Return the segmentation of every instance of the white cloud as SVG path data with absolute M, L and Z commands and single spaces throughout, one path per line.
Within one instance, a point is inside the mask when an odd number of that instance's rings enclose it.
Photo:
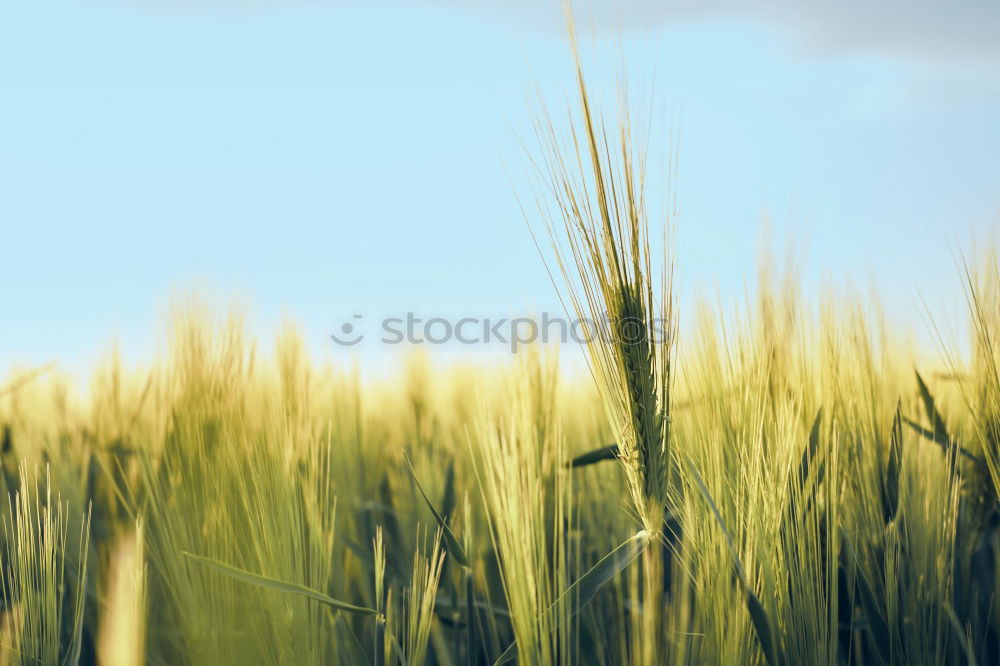
M 1000 2 L 992 0 L 852 0 L 805 2 L 798 0 L 577 0 L 575 7 L 578 23 L 608 28 L 622 27 L 628 29 L 672 22 L 685 23 L 694 20 L 715 19 L 748 20 L 787 31 L 793 42 L 810 51 L 843 53 L 860 52 L 938 61 L 954 60 L 1000 65 Z M 486 3 L 481 0 L 418 0 L 503 15 L 506 19 L 549 29 L 558 29 L 562 22 L 561 0 L 502 0 Z
M 787 33 L 790 43 L 812 53 L 874 54 L 935 62 L 965 62 L 1000 67 L 1000 0 L 573 0 L 577 23 L 583 28 L 596 26 L 600 30 L 641 29 L 673 23 L 680 25 L 707 20 L 747 21 Z M 313 6 L 334 5 L 372 5 L 380 2 L 391 10 L 392 5 L 434 5 L 487 15 L 524 29 L 561 31 L 564 25 L 563 0 L 131 0 L 182 9 L 222 8 L 241 12 L 259 11 L 276 6 L 288 7 L 290 2 Z

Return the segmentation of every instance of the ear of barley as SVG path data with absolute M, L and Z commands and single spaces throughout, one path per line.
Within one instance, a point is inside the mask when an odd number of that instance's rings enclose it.
M 646 202 L 646 157 L 641 143 L 633 135 L 634 118 L 629 114 L 628 89 L 621 84 L 617 117 L 612 122 L 596 111 L 588 90 L 577 45 L 573 35 L 577 82 L 577 108 L 567 135 L 560 135 L 542 104 L 534 125 L 541 144 L 540 155 L 535 161 L 545 196 L 539 198 L 539 208 L 555 251 L 555 261 L 563 277 L 571 308 L 581 320 L 595 322 L 597 336 L 586 346 L 590 365 L 601 391 L 619 442 L 619 456 L 624 465 L 633 506 L 649 531 L 658 534 L 670 492 L 670 416 L 671 366 L 675 324 L 673 303 L 672 262 L 668 249 L 668 219 L 662 219 L 663 251 L 655 263 L 650 249 L 650 215 Z
M 420 666 L 426 662 L 429 638 L 434 615 L 434 607 L 446 553 L 442 549 L 442 533 L 439 527 L 435 533 L 429 551 L 426 547 L 426 530 L 423 539 L 418 538 L 419 547 L 414 553 L 410 585 L 407 592 L 405 638 L 404 644 L 406 662 L 412 666 Z

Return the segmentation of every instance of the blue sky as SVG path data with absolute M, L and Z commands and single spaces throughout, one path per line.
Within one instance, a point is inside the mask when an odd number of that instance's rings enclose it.
M 246 303 L 256 331 L 266 337 L 291 312 L 315 351 L 377 364 L 387 352 L 368 345 L 345 351 L 330 344 L 326 335 L 357 312 L 371 319 L 412 309 L 430 316 L 510 316 L 560 308 L 513 195 L 529 188 L 518 137 L 530 136 L 527 97 L 536 86 L 555 104 L 569 95 L 572 64 L 555 3 L 389 2 L 141 2 L 137 0 L 34 0 L 0 7 L 0 368 L 55 360 L 86 368 L 117 339 L 126 354 L 141 359 L 156 347 L 169 297 L 196 286 L 221 305 L 235 299 Z M 962 312 L 954 254 L 996 235 L 1000 220 L 1000 12 L 994 3 L 880 3 L 878 12 L 859 2 L 816 4 L 717 1 L 584 3 L 577 10 L 586 34 L 594 86 L 609 85 L 616 38 L 639 81 L 652 81 L 664 112 L 652 120 L 662 144 L 680 146 L 678 254 L 685 304 L 700 290 L 738 301 L 753 277 L 765 220 L 779 255 L 791 241 L 811 290 L 824 283 L 879 286 L 894 318 L 918 327 L 917 298 Z

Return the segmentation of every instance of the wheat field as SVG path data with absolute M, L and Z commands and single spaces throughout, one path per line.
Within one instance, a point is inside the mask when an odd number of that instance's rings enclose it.
M 588 373 L 560 371 L 557 348 L 527 347 L 502 366 L 444 365 L 417 351 L 390 381 L 366 382 L 357 370 L 312 361 L 300 333 L 290 327 L 269 347 L 258 347 L 237 313 L 223 315 L 194 299 L 180 301 L 171 315 L 168 353 L 147 367 L 111 357 L 79 392 L 72 378 L 51 370 L 16 373 L 0 386 L 3 482 L 1 662 L 27 664 L 643 664 L 1000 664 L 997 557 L 1000 552 L 1000 273 L 996 253 L 984 252 L 960 267 L 972 341 L 941 340 L 940 350 L 920 350 L 871 303 L 845 295 L 802 294 L 794 272 L 776 280 L 764 265 L 756 296 L 734 313 L 695 303 L 680 330 L 672 274 L 668 219 L 654 218 L 647 203 L 646 159 L 626 107 L 610 115 L 595 111 L 581 72 L 575 113 L 567 125 L 538 112 L 537 203 L 524 207 L 570 312 L 609 321 L 609 336 L 587 346 Z

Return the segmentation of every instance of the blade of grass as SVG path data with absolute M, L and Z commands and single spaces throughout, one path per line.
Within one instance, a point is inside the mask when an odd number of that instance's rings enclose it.
M 895 518 L 898 509 L 899 486 L 902 458 L 902 420 L 900 403 L 897 404 L 890 440 L 890 447 L 883 488 L 884 523 L 888 524 Z
M 804 486 L 809 476 L 812 462 L 818 452 L 819 440 L 819 433 L 822 417 L 822 408 L 820 408 L 815 417 L 810 430 L 808 445 L 801 458 L 799 469 L 799 478 L 801 486 Z
M 563 604 L 570 603 L 570 608 L 566 617 L 570 618 L 578 614 L 597 594 L 602 588 L 639 557 L 645 550 L 651 539 L 650 533 L 645 530 L 640 530 L 601 559 L 582 576 L 569 586 L 545 613 L 556 614 L 560 612 Z M 508 647 L 494 663 L 497 666 L 510 662 L 516 658 L 517 647 L 516 642 Z
M 339 651 L 344 654 L 348 655 L 351 663 L 361 664 L 369 662 L 369 658 L 354 632 L 343 614 L 335 613 L 331 608 L 327 607 L 334 630 L 335 639 Z
M 408 457 L 404 452 L 404 459 L 413 480 L 417 488 L 436 521 L 441 528 L 443 532 L 447 552 L 462 566 L 468 568 L 470 564 L 464 549 L 459 541 L 444 519 L 435 508 L 419 482 L 414 469 Z
M 710 508 L 720 526 L 729 548 L 733 561 L 735 571 L 746 596 L 746 605 L 760 645 L 768 664 L 772 666 L 778 666 L 783 662 L 774 641 L 774 636 L 767 613 L 759 599 L 750 587 L 744 568 L 731 535 L 728 530 L 715 502 L 697 469 L 689 458 L 686 462 L 700 492 Z M 818 433 L 819 414 L 812 430 Z
M 2 434 L 2 442 L 0 442 L 0 467 L 5 484 L 5 489 L 10 495 L 14 495 L 20 490 L 20 480 L 18 472 L 18 462 L 13 443 L 12 429 L 9 424 L 4 424 Z
M 773 635 L 767 613 L 760 601 L 753 592 L 746 589 L 746 605 L 757 636 L 768 664 L 775 666 L 779 663 L 773 639 Z
M 867 620 L 867 627 L 871 634 L 879 655 L 883 663 L 890 664 L 891 654 L 891 647 L 889 627 L 885 617 L 881 611 L 871 584 L 865 572 L 860 565 L 859 557 L 844 529 L 841 528 L 841 537 L 846 549 L 854 564 L 857 575 L 859 593 L 861 601 Z
M 944 420 L 937 408 L 936 403 L 927 386 L 919 372 L 915 371 L 919 391 L 926 411 L 927 417 L 933 428 L 934 440 L 948 442 L 952 441 L 948 434 Z
M 580 455 L 574 458 L 569 462 L 568 466 L 572 468 L 587 466 L 606 460 L 612 460 L 618 458 L 620 454 L 619 446 L 615 444 L 610 445 L 593 450 Z
M 450 520 L 456 505 L 457 501 L 455 483 L 455 468 L 454 459 L 449 461 L 445 479 L 445 487 L 441 503 L 442 508 L 441 513 L 442 517 L 446 522 Z
M 280 592 L 299 595 L 312 599 L 338 610 L 361 615 L 376 615 L 377 611 L 372 608 L 358 606 L 332 598 L 323 593 L 303 585 L 283 581 L 252 573 L 212 559 L 184 551 L 182 551 L 183 556 L 239 581 Z
M 924 427 L 912 420 L 906 417 L 902 417 L 902 421 L 905 423 L 919 435 L 928 440 L 939 445 L 947 453 L 949 446 L 955 446 L 955 444 L 946 438 L 937 437 L 934 432 Z M 985 465 L 985 460 L 964 448 L 959 446 L 958 451 L 962 456 L 969 460 L 978 464 Z
M 965 656 L 969 666 L 977 666 L 977 660 L 975 659 L 969 637 L 962 627 L 958 618 L 950 604 L 944 603 L 943 608 L 951 626 L 954 630 L 956 636 Z

